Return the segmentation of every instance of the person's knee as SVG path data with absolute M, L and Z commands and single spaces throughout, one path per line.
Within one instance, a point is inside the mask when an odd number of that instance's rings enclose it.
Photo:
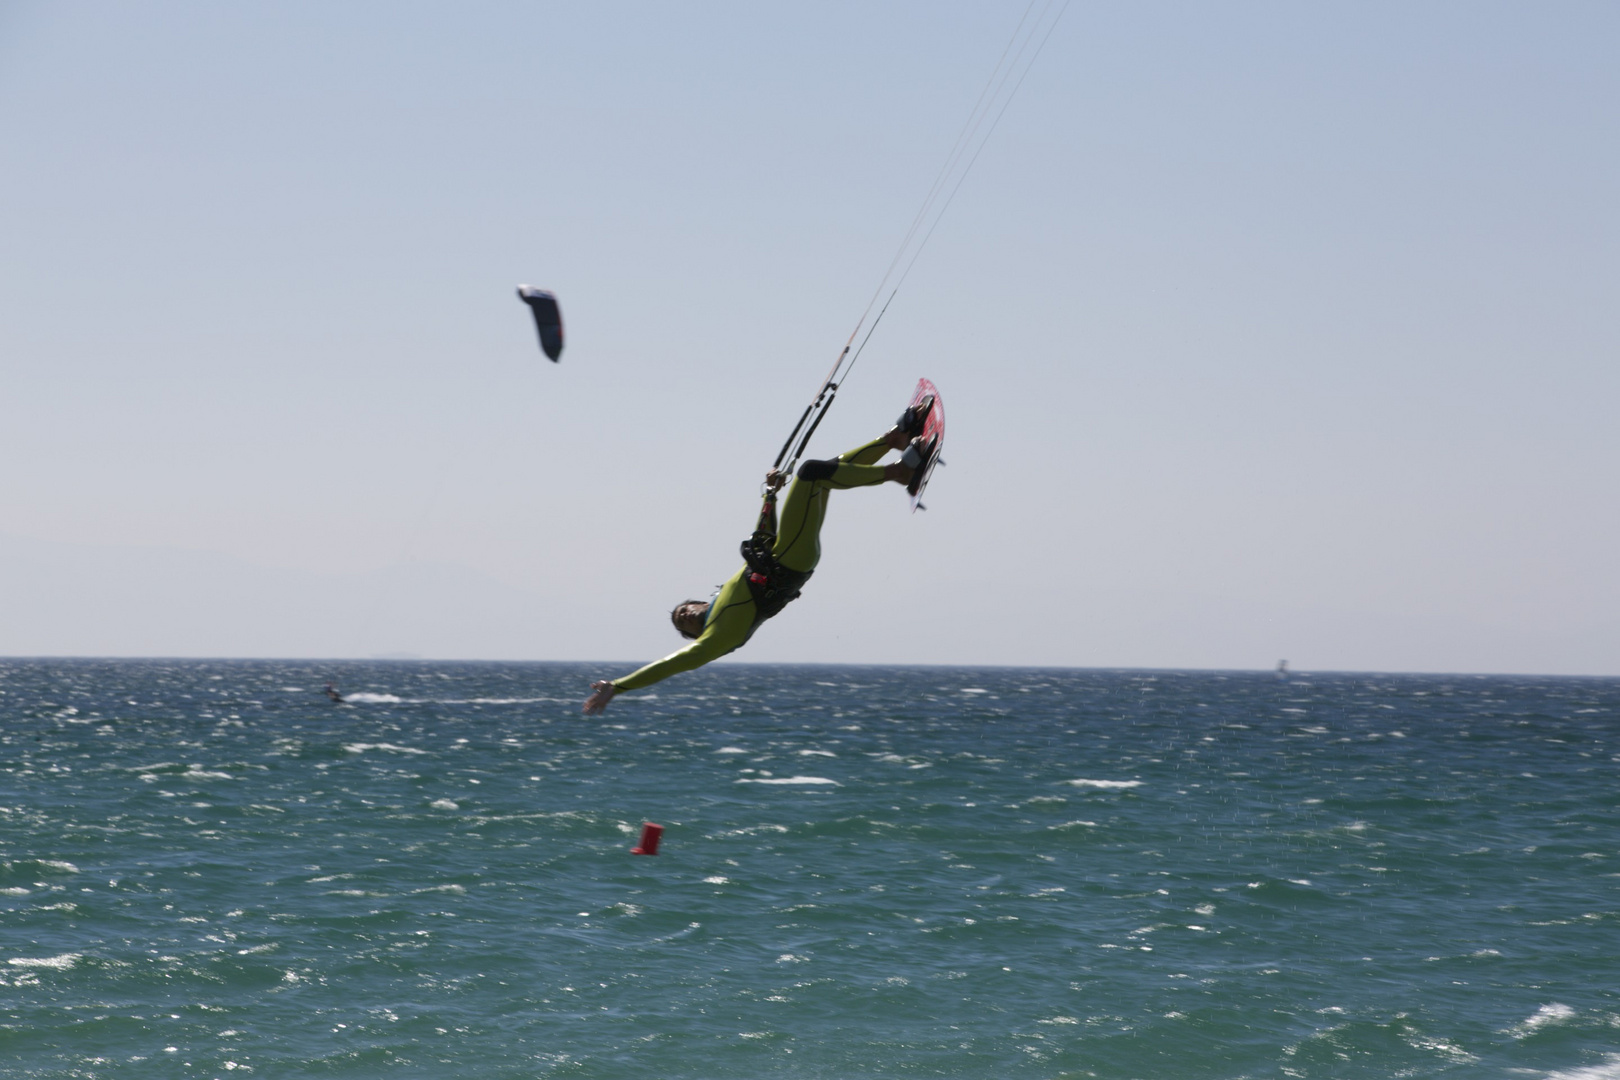
M 836 460 L 806 460 L 801 464 L 797 474 L 798 478 L 809 482 L 832 479 L 839 464 Z

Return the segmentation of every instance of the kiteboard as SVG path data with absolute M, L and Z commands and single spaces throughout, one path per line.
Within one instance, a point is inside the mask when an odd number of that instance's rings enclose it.
M 935 467 L 939 464 L 945 429 L 945 415 L 942 400 L 936 387 L 929 379 L 921 378 L 918 383 L 913 397 L 908 407 L 920 406 L 926 399 L 932 397 L 932 404 L 925 421 L 920 444 L 925 457 L 916 474 L 907 486 L 913 511 L 927 508 L 920 502 Z

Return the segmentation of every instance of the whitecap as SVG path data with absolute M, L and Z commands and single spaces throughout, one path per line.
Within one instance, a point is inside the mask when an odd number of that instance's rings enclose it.
M 433 801 L 429 804 L 431 808 L 450 811 L 459 810 L 459 805 L 455 802 L 447 798 L 444 798 Z
M 25 958 L 21 957 L 8 959 L 7 963 L 12 966 L 22 968 L 41 968 L 61 970 L 69 970 L 83 955 L 78 953 L 66 953 L 54 957 L 44 958 Z
M 1066 781 L 1070 785 L 1080 787 L 1087 787 L 1105 790 L 1122 790 L 1134 788 L 1141 786 L 1142 782 L 1138 780 L 1110 780 L 1088 779 L 1083 778 Z
M 1620 1080 L 1620 1054 L 1611 1053 L 1606 1055 L 1604 1061 L 1598 1064 L 1557 1071 L 1547 1074 L 1544 1080 Z
M 721 875 L 715 875 L 703 878 L 703 883 L 709 884 L 722 885 L 730 883 L 730 879 Z
M 735 783 L 750 783 L 784 785 L 822 785 L 841 786 L 837 781 L 827 778 L 807 776 L 794 776 L 792 777 L 753 778 L 738 779 Z
M 396 695 L 367 692 L 357 692 L 343 695 L 345 703 L 366 703 L 387 704 L 402 703 L 402 699 Z
M 1540 1006 L 1536 1013 L 1526 1019 L 1508 1032 L 1517 1038 L 1523 1038 L 1545 1027 L 1562 1023 L 1575 1017 L 1576 1009 L 1564 1004 L 1555 1002 Z
M 430 703 L 444 705 L 501 705 L 547 703 L 573 704 L 576 699 L 572 698 L 544 697 L 483 698 L 462 699 L 410 699 L 405 703 Z
M 1096 827 L 1096 822 L 1083 820 L 1074 820 L 1059 824 L 1048 826 L 1048 830 L 1062 830 L 1077 827 Z
M 748 752 L 746 749 L 733 746 L 727 746 L 715 750 L 714 753 L 721 754 L 744 754 Z
M 981 688 L 962 688 L 959 693 L 968 694 L 986 694 L 990 692 L 989 690 Z
M 37 865 L 45 869 L 61 871 L 67 873 L 79 873 L 80 871 L 76 865 L 70 862 L 62 860 L 53 860 L 44 859 L 40 860 L 36 860 Z
M 450 883 L 421 888 L 413 890 L 413 894 L 436 893 L 447 893 L 461 895 L 466 893 L 465 887 L 459 884 Z
M 211 779 L 223 779 L 228 780 L 235 779 L 230 774 L 222 772 L 205 770 L 197 766 L 192 766 L 185 773 L 178 775 L 180 779 L 200 780 Z
M 800 756 L 811 756 L 838 757 L 836 753 L 824 750 L 810 749 L 802 749 L 796 752 Z
M 428 754 L 430 751 L 387 743 L 350 743 L 343 746 L 348 753 L 362 753 L 369 750 L 380 750 L 398 753 L 422 755 Z

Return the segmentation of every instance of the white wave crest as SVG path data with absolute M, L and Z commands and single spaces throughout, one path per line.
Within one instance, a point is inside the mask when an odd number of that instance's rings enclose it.
M 1601 1063 L 1548 1073 L 1543 1080 L 1620 1080 L 1620 1054 L 1610 1053 L 1605 1056 L 1605 1060 Z
M 369 692 L 356 692 L 343 695 L 344 701 L 350 703 L 388 704 L 402 703 L 403 699 L 395 695 Z
M 65 970 L 71 969 L 83 955 L 76 953 L 66 953 L 54 957 L 44 958 L 11 958 L 6 962 L 11 966 L 21 968 L 39 968 Z
M 422 755 L 430 753 L 428 751 L 417 748 L 406 747 L 388 743 L 351 743 L 343 745 L 346 752 L 359 754 L 369 750 L 379 750 L 398 753 Z
M 745 778 L 735 781 L 739 783 L 751 783 L 775 785 L 821 785 L 842 786 L 837 781 L 827 778 L 808 776 L 794 776 L 790 777 L 754 778 Z
M 444 798 L 433 801 L 429 804 L 431 808 L 449 811 L 459 810 L 459 805 L 450 799 Z
M 1554 1002 L 1542 1006 L 1532 1015 L 1507 1032 L 1517 1038 L 1523 1038 L 1545 1027 L 1563 1023 L 1576 1017 L 1576 1010 L 1565 1004 Z
M 38 859 L 35 864 L 44 869 L 68 873 L 80 873 L 79 868 L 73 863 L 63 860 Z
M 1066 781 L 1070 785 L 1078 787 L 1086 787 L 1104 790 L 1122 790 L 1135 788 L 1141 786 L 1142 782 L 1138 780 L 1114 780 L 1086 779 L 1082 778 Z

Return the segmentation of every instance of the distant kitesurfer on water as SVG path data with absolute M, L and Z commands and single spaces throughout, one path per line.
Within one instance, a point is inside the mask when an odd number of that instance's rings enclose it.
M 760 624 L 798 597 L 820 558 L 819 536 L 831 491 L 894 482 L 904 484 L 915 497 L 939 450 L 939 435 L 923 433 L 937 399 L 931 394 L 909 406 L 889 432 L 832 460 L 804 460 L 785 497 L 778 529 L 775 494 L 789 479 L 775 468 L 766 475 L 766 500 L 752 536 L 741 545 L 746 564 L 725 582 L 711 601 L 689 600 L 677 605 L 670 614 L 676 629 L 693 643 L 624 677 L 594 682 L 583 707 L 586 714 L 600 713 L 618 692 L 639 689 L 710 662 L 744 645 Z M 901 460 L 884 466 L 876 463 L 891 450 L 904 451 Z
M 333 683 L 329 682 L 325 684 L 324 693 L 333 703 L 343 703 L 345 699 L 335 687 Z

